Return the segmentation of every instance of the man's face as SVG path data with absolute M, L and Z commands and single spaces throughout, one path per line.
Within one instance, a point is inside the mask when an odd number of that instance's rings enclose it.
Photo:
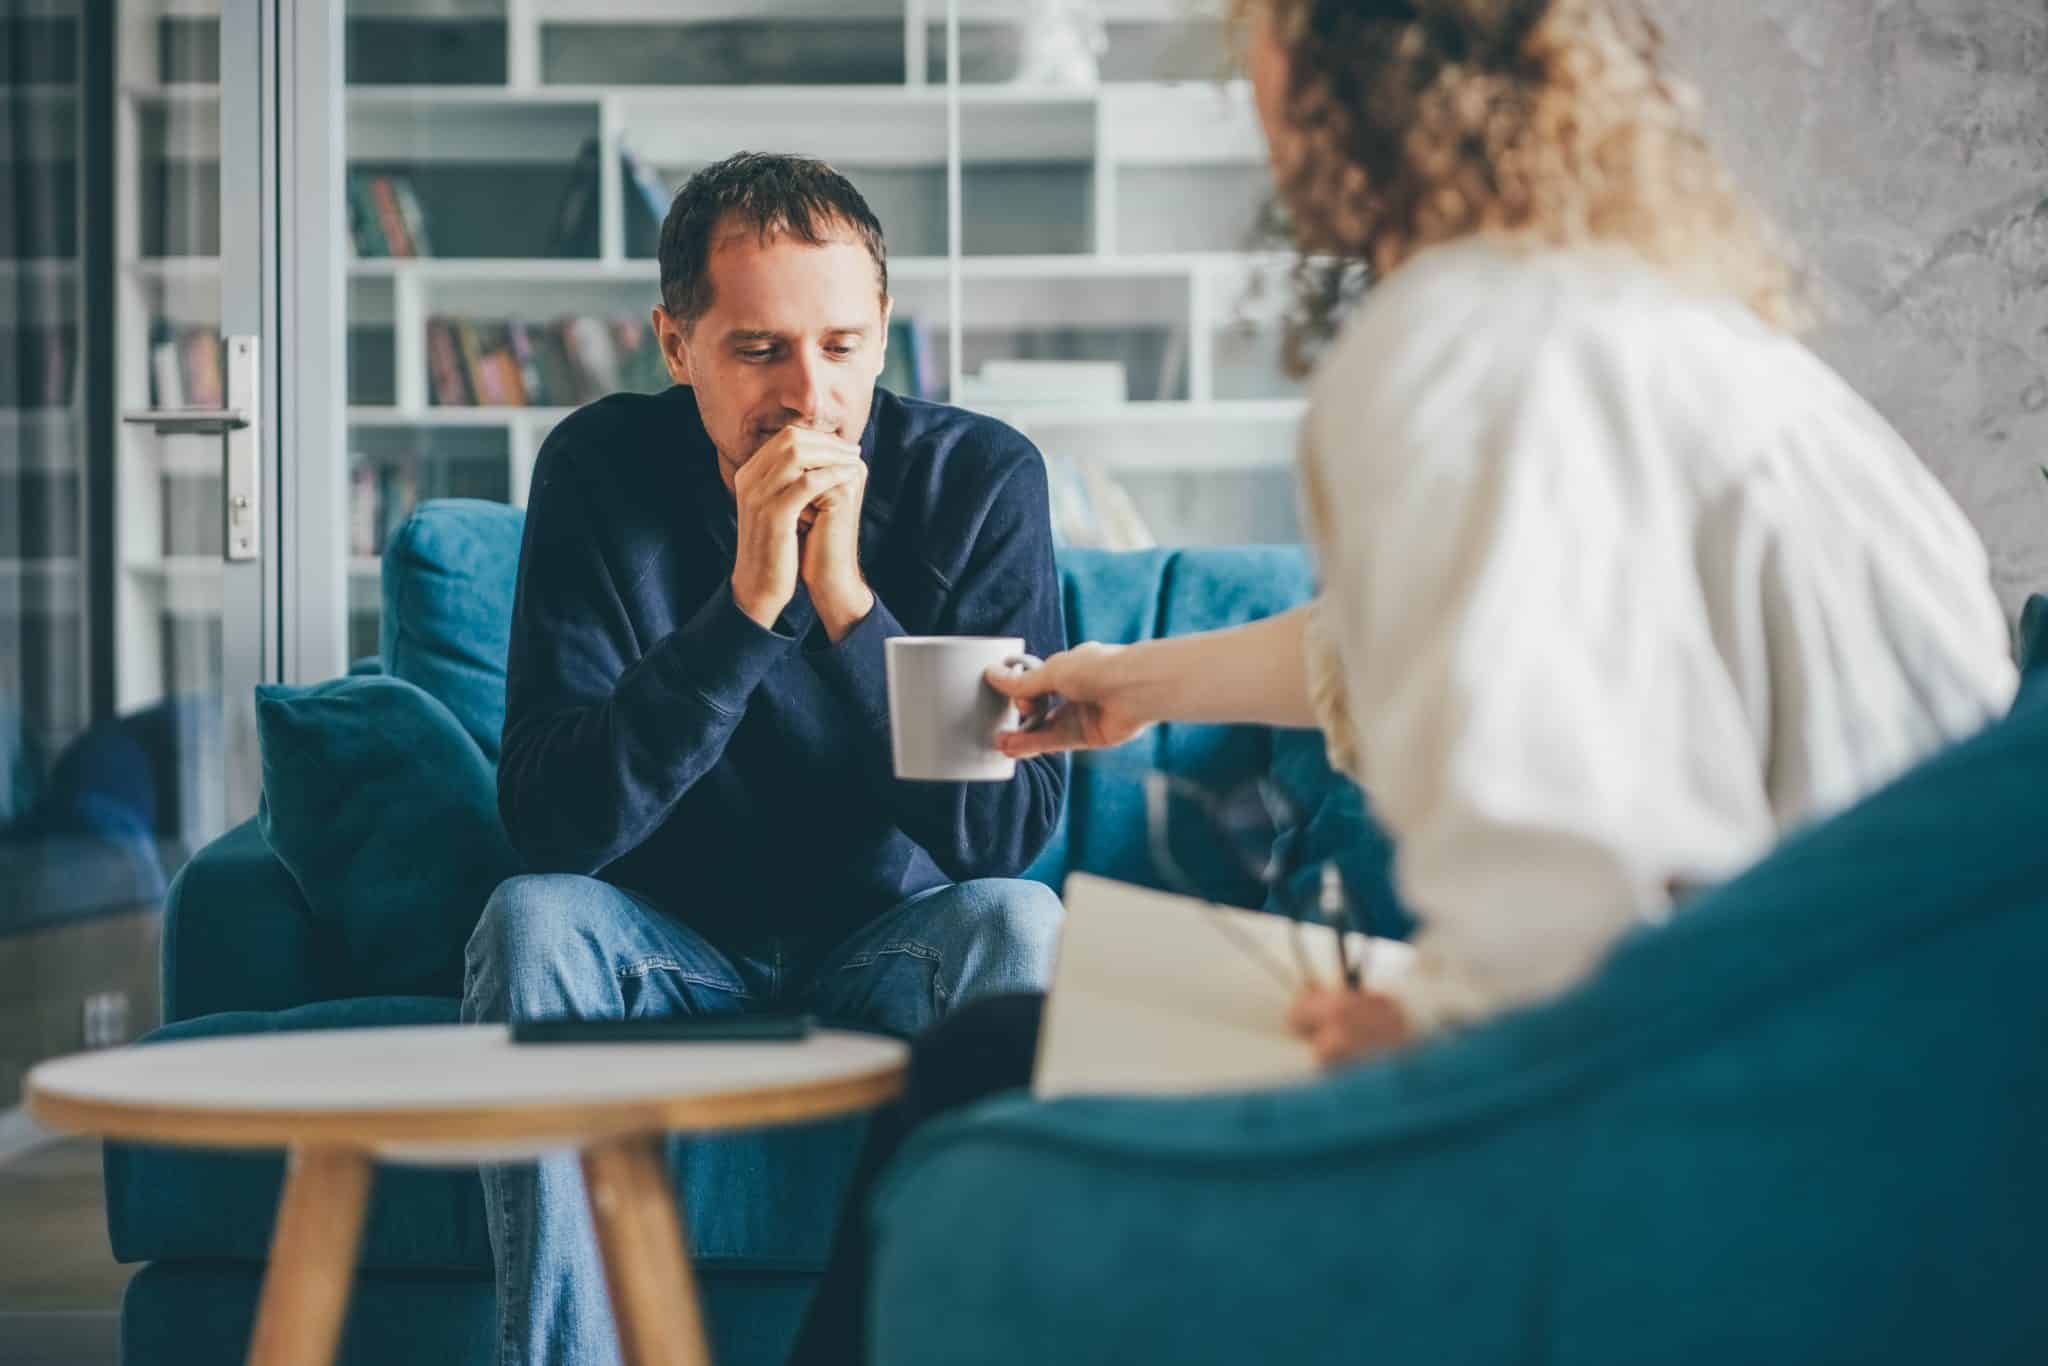
M 708 264 L 712 303 L 687 331 L 659 307 L 653 317 L 672 379 L 694 388 L 701 418 L 716 448 L 726 483 L 774 433 L 789 425 L 806 426 L 857 443 L 865 429 L 885 351 L 889 305 L 879 297 L 875 264 L 865 247 L 848 232 L 815 246 L 779 233 L 764 240 L 750 228 L 715 237 Z

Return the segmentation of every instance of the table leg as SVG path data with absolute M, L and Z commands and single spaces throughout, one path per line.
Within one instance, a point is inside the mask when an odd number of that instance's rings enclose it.
M 253 1366 L 328 1366 L 336 1354 L 353 1276 L 371 1180 L 371 1160 L 365 1152 L 333 1148 L 310 1148 L 291 1151 L 247 1361 Z
M 678 1206 L 662 1136 L 645 1135 L 611 1141 L 584 1151 L 581 1158 L 587 1193 L 604 1265 L 624 1362 L 629 1366 L 706 1366 L 710 1361 L 697 1294 L 685 1248 Z

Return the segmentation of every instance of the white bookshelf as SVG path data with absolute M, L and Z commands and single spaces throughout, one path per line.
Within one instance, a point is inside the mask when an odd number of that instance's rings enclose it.
M 1248 270 L 1284 273 L 1284 258 L 1233 249 L 1261 192 L 1262 150 L 1242 83 L 1110 83 L 1086 90 L 963 89 L 961 155 L 969 214 L 976 208 L 976 166 L 1072 167 L 1086 206 L 1075 250 L 962 255 L 910 252 L 891 255 L 890 275 L 899 310 L 929 321 L 936 341 L 948 340 L 950 287 L 957 270 L 966 332 L 1149 324 L 1179 335 L 1178 372 L 1123 412 L 1091 411 L 1106 434 L 1153 426 L 1156 438 L 1123 444 L 1116 462 L 1166 470 L 1284 465 L 1298 408 L 1292 387 L 1277 371 L 1277 316 L 1251 319 L 1270 364 L 1264 385 L 1231 394 L 1213 388 L 1220 335 L 1236 312 Z M 893 241 L 944 247 L 942 183 L 947 155 L 943 86 L 902 85 L 591 89 L 542 87 L 526 92 L 439 87 L 350 93 L 349 147 L 358 161 L 410 148 L 409 163 L 497 159 L 510 141 L 522 155 L 565 161 L 592 132 L 603 139 L 598 255 L 590 258 L 361 258 L 350 263 L 352 298 L 384 293 L 392 327 L 395 404 L 351 409 L 351 422 L 454 421 L 428 406 L 423 339 L 426 319 L 436 315 L 543 318 L 578 309 L 636 317 L 652 302 L 656 262 L 625 255 L 617 145 L 628 144 L 673 186 L 691 169 L 733 150 L 740 126 L 749 145 L 795 147 L 831 159 L 855 179 L 922 177 L 930 190 L 927 222 L 901 232 L 887 195 L 870 193 Z M 1206 214 L 1187 214 L 1187 195 L 1171 193 L 1171 177 L 1185 174 L 1199 191 L 1220 171 L 1239 177 L 1235 218 L 1202 241 Z M 1218 414 L 1230 418 L 1203 440 L 1231 448 L 1215 451 L 1190 446 L 1192 423 Z M 439 120 L 425 139 L 414 131 L 422 119 Z M 474 412 L 470 417 L 519 422 L 518 416 Z
M 403 84 L 353 84 L 344 94 L 348 165 L 426 180 L 495 174 L 522 188 L 565 180 L 587 142 L 597 141 L 597 232 L 590 256 L 545 256 L 561 192 L 510 192 L 488 239 L 508 252 L 464 252 L 453 216 L 427 215 L 434 257 L 351 257 L 342 276 L 352 369 L 342 442 L 369 462 L 415 461 L 469 472 L 489 463 L 507 500 L 523 503 L 537 449 L 569 409 L 437 405 L 429 376 L 427 324 L 435 316 L 538 323 L 565 316 L 644 318 L 656 295 L 657 263 L 634 248 L 621 152 L 628 148 L 672 190 L 695 168 L 745 146 L 824 156 L 861 187 L 885 225 L 898 315 L 920 321 L 942 377 L 999 356 L 1063 356 L 1067 346 L 1128 351 L 1131 400 L 1119 404 L 984 404 L 1055 456 L 1090 461 L 1155 485 L 1178 480 L 1192 499 L 1217 475 L 1259 476 L 1258 500 L 1292 504 L 1289 468 L 1302 407 L 1299 389 L 1280 373 L 1278 302 L 1246 305 L 1248 279 L 1264 271 L 1272 301 L 1284 295 L 1285 258 L 1252 250 L 1249 228 L 1266 192 L 1264 153 L 1246 85 L 1217 79 L 1222 62 L 1145 65 L 1209 21 L 1199 0 L 1104 0 L 1113 43 L 1102 83 L 1078 89 L 971 80 L 951 92 L 930 63 L 944 56 L 944 0 L 349 0 L 349 21 L 478 27 L 491 79 L 458 84 L 446 72 Z M 162 82 L 148 24 L 126 25 L 118 79 L 120 396 L 125 407 L 149 400 L 148 328 L 156 318 L 190 326 L 214 321 L 221 275 L 217 238 L 165 245 L 142 216 L 137 170 L 151 156 L 204 169 L 218 153 L 220 92 L 207 82 Z M 208 458 L 134 429 L 120 436 L 118 629 L 124 642 L 120 704 L 137 704 L 163 671 L 162 623 L 208 604 L 181 547 L 163 544 L 166 490 L 217 476 Z M 695 25 L 766 26 L 798 53 L 809 43 L 900 47 L 895 78 L 851 83 L 667 84 L 607 69 L 604 52 L 682 42 Z M 969 78 L 1002 50 L 1023 12 L 1005 0 L 962 0 L 962 49 Z M 351 612 L 364 618 L 375 609 L 375 557 L 349 561 Z M 948 179 L 957 164 L 959 222 L 952 223 Z M 205 13 L 208 0 L 170 0 L 180 12 Z M 956 290 L 962 357 L 951 358 Z M 957 99 L 957 163 L 947 117 Z

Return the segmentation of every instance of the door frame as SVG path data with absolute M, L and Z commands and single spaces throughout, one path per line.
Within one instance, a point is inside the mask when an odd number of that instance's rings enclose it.
M 254 562 L 224 564 L 222 584 L 222 674 L 227 793 L 224 825 L 237 824 L 256 812 L 262 774 L 254 720 L 254 690 L 260 683 L 313 683 L 345 668 L 347 613 L 345 386 L 346 251 L 341 237 L 343 0 L 220 0 L 222 334 L 262 337 L 259 442 L 262 555 Z
M 265 47 L 276 63 L 271 104 L 275 119 L 277 228 L 274 373 L 279 401 L 276 526 L 279 551 L 275 599 L 267 615 L 279 625 L 275 677 L 288 683 L 311 683 L 334 677 L 346 670 L 349 596 L 346 344 L 348 261 L 345 210 L 344 0 L 223 0 L 229 3 L 261 3 L 277 33 Z

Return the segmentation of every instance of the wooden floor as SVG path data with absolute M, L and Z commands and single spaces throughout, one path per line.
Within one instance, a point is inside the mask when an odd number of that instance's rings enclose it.
M 15 1366 L 114 1366 L 119 1298 L 135 1268 L 116 1264 L 107 1245 L 98 1143 L 64 1139 L 0 1161 L 0 1279 L 0 1361 Z

